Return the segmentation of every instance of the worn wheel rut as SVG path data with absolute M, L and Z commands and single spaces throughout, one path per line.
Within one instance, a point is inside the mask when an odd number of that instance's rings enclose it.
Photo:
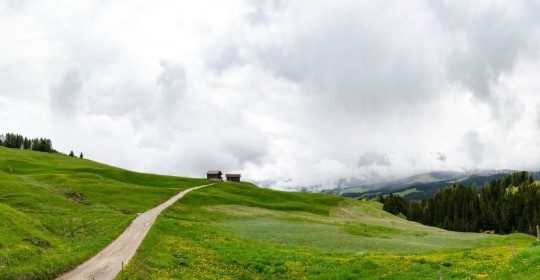
M 134 255 L 159 214 L 165 209 L 180 199 L 189 192 L 212 184 L 200 186 L 184 190 L 156 207 L 139 215 L 135 218 L 127 229 L 114 241 L 96 255 L 72 270 L 59 276 L 56 280 L 78 279 L 97 279 L 101 280 L 110 279 L 114 279 L 121 270 L 123 265 L 126 265 Z

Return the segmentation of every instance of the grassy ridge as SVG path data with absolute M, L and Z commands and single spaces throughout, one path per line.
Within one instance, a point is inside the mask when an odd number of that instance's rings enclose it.
M 297 279 L 301 278 L 336 279 L 435 279 L 440 270 L 446 279 L 482 279 L 493 273 L 496 267 L 507 262 L 512 256 L 507 242 L 512 241 L 519 252 L 527 247 L 533 238 L 522 234 L 495 236 L 473 233 L 458 233 L 425 226 L 398 218 L 381 210 L 381 204 L 316 194 L 278 192 L 259 188 L 247 183 L 222 183 L 193 192 L 164 212 L 158 219 L 135 256 L 119 279 Z
M 0 147 L 0 228 L 0 279 L 50 279 L 87 259 L 106 245 L 121 233 L 138 212 L 142 212 L 162 202 L 180 190 L 192 186 L 204 184 L 206 180 L 136 173 L 86 160 L 69 157 L 62 155 L 23 150 L 17 150 Z

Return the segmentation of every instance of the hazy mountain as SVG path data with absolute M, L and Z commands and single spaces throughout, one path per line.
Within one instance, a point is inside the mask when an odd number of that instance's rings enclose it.
M 468 186 L 474 184 L 481 186 L 485 183 L 499 178 L 507 174 L 516 172 L 516 170 L 505 169 L 501 170 L 491 170 L 459 172 L 439 171 L 426 173 L 415 175 L 401 179 L 369 184 L 360 184 L 353 186 L 346 186 L 338 184 L 336 188 L 325 190 L 321 192 L 350 197 L 364 197 L 369 199 L 379 195 L 384 195 L 392 193 L 397 193 L 409 200 L 419 200 L 430 196 L 443 187 L 453 184 L 460 184 Z M 540 172 L 530 172 L 535 179 L 540 179 Z

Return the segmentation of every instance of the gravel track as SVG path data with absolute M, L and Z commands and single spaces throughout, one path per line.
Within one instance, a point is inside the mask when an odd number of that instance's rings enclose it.
M 189 192 L 200 188 L 212 185 L 210 184 L 184 190 L 156 207 L 139 215 L 134 219 L 130 225 L 118 238 L 92 258 L 78 266 L 74 269 L 59 276 L 56 280 L 78 279 L 82 280 L 90 279 L 103 280 L 114 279 L 122 268 L 122 262 L 125 266 L 134 255 L 159 214 L 165 209 L 180 199 Z

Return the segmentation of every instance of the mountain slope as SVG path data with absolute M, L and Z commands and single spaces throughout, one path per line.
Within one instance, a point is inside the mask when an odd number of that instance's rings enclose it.
M 0 218 L 2 229 L 0 233 L 0 279 L 51 279 L 93 255 L 121 233 L 138 212 L 142 212 L 160 203 L 180 190 L 191 186 L 203 184 L 206 180 L 192 179 L 136 173 L 86 160 L 69 157 L 62 155 L 0 147 Z
M 362 186 L 352 187 L 348 187 L 337 189 L 323 191 L 326 193 L 356 198 L 361 197 L 369 199 L 373 199 L 378 195 L 386 195 L 392 193 L 403 196 L 407 200 L 421 200 L 430 197 L 439 190 L 447 186 L 454 184 L 459 184 L 467 186 L 474 184 L 480 187 L 486 183 L 490 182 L 517 171 L 513 170 L 508 170 L 497 170 L 478 172 L 434 172 L 416 175 L 398 180 Z M 536 179 L 540 178 L 540 172 L 530 172 Z

